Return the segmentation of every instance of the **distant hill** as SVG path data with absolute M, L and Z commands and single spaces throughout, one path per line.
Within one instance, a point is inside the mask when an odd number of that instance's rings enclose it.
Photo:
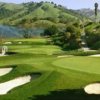
M 76 12 L 72 10 L 70 10 L 60 5 L 57 5 L 52 2 L 51 3 L 49 2 L 43 2 L 37 3 L 33 2 L 29 2 L 29 3 L 18 4 L 8 3 L 0 3 L 0 23 L 4 25 L 11 25 L 27 27 L 38 27 L 45 26 L 43 27 L 50 25 L 56 25 L 61 26 L 63 27 L 65 23 L 67 23 L 69 21 L 73 21 L 78 19 L 82 17 L 84 16 L 82 16 Z
M 76 10 L 75 12 L 81 14 L 83 16 L 87 16 L 85 17 L 89 18 L 94 21 L 95 19 L 95 11 L 92 9 L 78 9 L 80 10 Z M 100 10 L 98 10 L 98 15 L 97 18 L 99 22 L 100 20 Z

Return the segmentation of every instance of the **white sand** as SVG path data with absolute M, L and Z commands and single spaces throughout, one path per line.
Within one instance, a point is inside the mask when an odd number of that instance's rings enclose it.
M 0 95 L 2 95 L 7 94 L 10 90 L 14 88 L 25 84 L 31 81 L 31 76 L 29 74 L 28 76 L 20 77 L 6 82 L 0 84 Z
M 86 51 L 90 51 L 91 50 L 87 47 L 82 48 L 82 49 L 85 53 Z
M 22 42 L 18 42 L 18 44 L 22 44 Z
M 57 56 L 57 58 L 60 58 L 69 57 L 65 55 L 63 56 Z
M 100 57 L 100 54 L 95 54 L 97 55 L 91 55 L 91 57 Z
M 57 58 L 61 58 L 70 57 L 73 55 L 65 55 L 61 56 L 57 56 Z
M 8 56 L 6 55 L 0 54 L 1 58 L 3 56 Z
M 12 42 L 6 42 L 3 44 L 12 44 Z
M 91 49 L 87 47 L 82 47 L 84 48 L 80 48 L 85 52 L 92 52 L 97 50 L 91 50 Z
M 0 76 L 6 75 L 7 74 L 12 71 L 13 68 L 0 68 Z
M 100 83 L 94 83 L 96 84 L 91 84 L 86 86 L 84 89 L 87 94 L 100 94 Z

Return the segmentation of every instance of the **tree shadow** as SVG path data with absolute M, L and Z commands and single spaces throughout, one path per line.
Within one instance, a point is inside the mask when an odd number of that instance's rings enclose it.
M 33 97 L 29 99 L 31 100 L 100 100 L 100 95 L 95 95 L 91 94 L 91 95 L 85 93 L 83 89 L 74 89 L 72 90 L 62 90 L 50 92 L 50 94 L 44 96 L 44 95 L 39 96 L 35 96 L 35 98 Z
M 18 54 L 17 52 L 6 52 L 7 55 L 11 55 Z

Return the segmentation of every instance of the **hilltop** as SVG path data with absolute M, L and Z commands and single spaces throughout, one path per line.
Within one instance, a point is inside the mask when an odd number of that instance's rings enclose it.
M 77 20 L 82 17 L 81 15 L 72 10 L 66 8 L 61 5 L 54 4 L 53 2 L 42 2 L 38 3 L 34 2 L 29 2 L 27 3 L 18 4 L 8 3 L 0 3 L 0 24 L 7 25 L 19 26 L 24 27 L 42 27 L 40 26 L 44 27 L 50 25 L 56 25 L 61 26 L 63 27 L 67 22 Z

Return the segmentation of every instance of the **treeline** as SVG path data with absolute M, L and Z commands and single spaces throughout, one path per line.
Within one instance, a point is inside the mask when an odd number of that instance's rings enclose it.
M 88 46 L 92 49 L 100 49 L 100 23 L 95 23 L 91 22 L 91 24 L 90 22 L 86 28 L 86 39 Z
M 65 29 L 60 29 L 55 26 L 51 26 L 45 29 L 44 34 L 43 32 L 43 36 L 49 37 L 51 39 L 50 43 L 57 45 L 62 47 L 62 49 L 67 50 L 71 50 L 80 49 L 82 46 L 82 39 L 83 29 L 83 25 L 78 22 L 76 22 L 69 24 L 69 23 L 67 24 Z M 84 27 L 85 29 L 85 35 L 86 33 L 85 37 L 84 37 L 88 47 L 92 49 L 100 49 L 100 24 L 96 25 L 96 27 L 94 28 L 88 28 L 86 27 L 91 27 L 89 23 L 86 23 L 88 24 Z
M 43 35 L 47 37 L 50 37 L 52 41 L 51 41 L 53 44 L 61 46 L 63 49 L 71 50 L 80 48 L 81 46 L 81 34 L 82 28 L 81 30 L 81 25 L 78 24 L 78 23 L 75 23 L 71 24 L 67 24 L 65 29 L 61 30 L 63 29 L 59 29 L 55 26 L 53 26 L 46 28 Z

